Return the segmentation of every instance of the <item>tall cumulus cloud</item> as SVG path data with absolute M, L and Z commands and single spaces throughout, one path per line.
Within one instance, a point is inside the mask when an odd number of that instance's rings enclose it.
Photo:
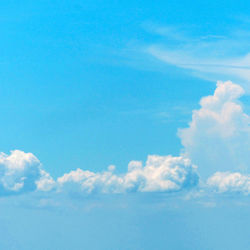
M 217 87 L 213 95 L 202 98 L 200 102 L 200 109 L 193 111 L 192 119 L 188 128 L 178 130 L 178 134 L 184 149 L 184 155 L 192 160 L 199 168 L 199 172 L 202 177 L 207 177 L 217 171 L 247 171 L 250 160 L 250 117 L 244 112 L 239 99 L 244 93 L 242 87 L 231 82 L 227 81 L 228 82 L 218 82 Z

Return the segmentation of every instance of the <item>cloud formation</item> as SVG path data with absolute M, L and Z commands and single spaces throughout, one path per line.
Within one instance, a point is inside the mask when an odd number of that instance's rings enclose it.
M 155 25 L 150 27 L 150 32 L 160 35 L 166 42 L 157 43 L 146 46 L 145 52 L 165 63 L 179 67 L 187 70 L 192 74 L 203 79 L 215 81 L 219 79 L 224 81 L 230 79 L 243 85 L 248 93 L 250 90 L 249 84 L 250 80 L 250 59 L 249 32 L 240 31 L 232 31 L 228 37 L 219 35 L 193 36 L 189 36 L 178 28 L 172 27 L 160 27 Z
M 217 172 L 207 180 L 207 182 L 208 186 L 213 189 L 217 192 L 222 193 L 241 193 L 245 195 L 249 195 L 250 193 L 250 176 L 248 175 L 244 175 L 240 173 L 236 172 L 235 173 L 227 172 Z
M 184 147 L 184 155 L 192 160 L 192 162 L 198 166 L 202 177 L 207 177 L 217 171 L 234 171 L 236 170 L 247 171 L 250 160 L 249 149 L 250 151 L 250 118 L 243 110 L 241 105 L 237 100 L 244 94 L 244 90 L 240 86 L 229 81 L 225 82 L 218 82 L 217 87 L 213 95 L 202 98 L 200 102 L 200 109 L 193 111 L 192 119 L 188 128 L 178 130 L 178 132 L 181 142 Z
M 228 82 L 218 82 L 213 95 L 202 98 L 200 102 L 200 109 L 193 111 L 192 119 L 187 128 L 180 129 L 178 133 L 183 146 L 183 151 L 180 157 L 169 156 L 149 155 L 145 163 L 138 161 L 130 161 L 126 173 L 115 174 L 115 166 L 109 166 L 107 170 L 102 172 L 95 172 L 78 168 L 54 180 L 42 167 L 41 163 L 32 153 L 28 153 L 18 150 L 14 150 L 8 155 L 0 152 L 0 196 L 19 194 L 35 191 L 41 193 L 59 193 L 87 195 L 95 193 L 104 193 L 108 194 L 138 192 L 163 192 L 170 193 L 190 190 L 194 188 L 219 193 L 240 193 L 246 195 L 250 195 L 250 176 L 246 174 L 250 160 L 249 152 L 250 148 L 250 117 L 244 112 L 241 104 L 238 99 L 245 93 L 241 86 Z M 206 185 L 200 185 L 200 176 L 206 181 Z
M 81 191 L 85 193 L 99 192 L 102 193 L 113 193 L 136 192 L 173 192 L 191 188 L 198 184 L 199 178 L 196 171 L 196 167 L 191 164 L 190 160 L 182 157 L 149 155 L 145 166 L 143 167 L 141 162 L 135 161 L 131 161 L 129 164 L 127 173 L 120 175 L 115 175 L 113 166 L 109 167 L 108 171 L 101 173 L 96 173 L 79 169 L 66 174 L 59 178 L 58 179 L 59 189 L 69 191 Z
M 35 191 L 47 192 L 53 190 L 57 192 L 78 193 L 88 194 L 95 193 L 114 193 L 137 192 L 175 192 L 192 188 L 198 184 L 199 178 L 194 165 L 192 165 L 190 160 L 183 157 L 149 155 L 144 167 L 140 161 L 131 161 L 128 166 L 128 170 L 125 174 L 114 175 L 115 167 L 110 165 L 107 171 L 97 173 L 86 170 L 78 169 L 65 174 L 55 181 L 42 167 L 41 163 L 32 153 L 28 153 L 18 150 L 13 150 L 9 155 L 2 153 L 0 155 L 0 195 L 12 195 Z
M 33 191 L 37 189 L 37 185 L 39 185 L 41 189 L 46 185 L 39 182 L 46 182 L 43 180 L 51 178 L 48 173 L 41 169 L 41 164 L 39 160 L 31 153 L 26 153 L 22 151 L 18 150 L 14 150 L 8 155 L 0 152 L 0 195 L 9 195 L 16 194 Z

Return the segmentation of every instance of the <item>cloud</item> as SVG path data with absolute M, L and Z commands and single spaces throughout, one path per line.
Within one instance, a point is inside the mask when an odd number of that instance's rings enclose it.
M 149 192 L 176 192 L 189 189 L 198 185 L 199 181 L 199 177 L 196 170 L 196 166 L 192 165 L 191 161 L 184 157 L 162 156 L 152 155 L 148 156 L 145 166 L 140 161 L 131 161 L 128 165 L 128 169 L 126 173 L 122 174 L 114 174 L 115 166 L 109 166 L 107 171 L 101 172 L 94 172 L 87 170 L 78 169 L 65 174 L 55 181 L 42 167 L 41 163 L 32 153 L 28 153 L 18 150 L 13 150 L 9 155 L 2 153 L 0 155 L 0 185 L 1 189 L 0 194 L 3 196 L 7 195 L 22 194 L 22 193 L 36 191 L 45 193 L 53 190 L 57 193 L 76 193 L 80 194 L 103 193 Z
M 37 187 L 37 190 L 42 191 L 49 191 L 53 189 L 54 187 L 55 189 L 56 183 L 52 177 L 51 177 L 49 173 L 48 173 L 42 169 L 40 169 L 40 177 L 35 183 Z
M 31 153 L 26 153 L 22 151 L 18 150 L 13 150 L 10 155 L 5 154 L 0 152 L 0 195 L 7 195 L 16 194 L 33 191 L 37 189 L 37 186 L 36 182 L 42 181 L 49 178 L 49 174 L 42 170 L 40 161 Z
M 217 87 L 213 95 L 202 98 L 200 102 L 200 109 L 193 111 L 192 119 L 188 128 L 178 130 L 178 132 L 181 142 L 184 147 L 184 156 L 193 160 L 191 161 L 199 167 L 199 172 L 203 177 L 207 177 L 217 171 L 229 171 L 236 170 L 247 171 L 250 160 L 249 150 L 250 148 L 250 117 L 244 112 L 242 107 L 238 100 L 244 93 L 244 90 L 240 86 L 228 81 L 226 82 L 218 82 Z
M 105 172 L 95 172 L 78 168 L 54 180 L 43 168 L 39 160 L 31 153 L 15 150 L 8 155 L 0 152 L 0 195 L 2 196 L 34 192 L 41 194 L 67 194 L 71 197 L 97 193 L 102 194 L 111 194 L 137 192 L 160 192 L 171 193 L 185 191 L 193 191 L 200 194 L 206 194 L 210 191 L 220 193 L 240 193 L 250 195 L 250 176 L 246 174 L 250 160 L 249 152 L 250 146 L 250 117 L 244 112 L 239 99 L 244 93 L 243 87 L 229 81 L 225 82 L 217 82 L 217 87 L 212 95 L 202 98 L 200 102 L 200 109 L 193 111 L 192 119 L 187 128 L 177 131 L 184 149 L 179 157 L 170 156 L 149 155 L 144 165 L 141 161 L 130 161 L 126 173 L 115 174 L 115 166 L 111 165 Z M 204 186 L 201 177 L 208 180 Z
M 95 192 L 106 193 L 142 192 L 175 192 L 194 187 L 198 184 L 199 178 L 196 171 L 196 167 L 191 164 L 190 160 L 182 157 L 162 156 L 152 155 L 148 157 L 145 167 L 143 167 L 141 162 L 135 161 L 131 161 L 128 166 L 128 170 L 126 174 L 116 175 L 113 172 L 114 170 L 112 166 L 108 171 L 101 173 L 96 173 L 89 171 L 85 171 L 78 169 L 64 175 L 58 179 L 59 189 L 64 191 L 75 192 L 91 193 Z
M 245 195 L 249 195 L 250 193 L 250 176 L 248 175 L 244 175 L 240 173 L 236 172 L 235 173 L 227 172 L 217 172 L 207 180 L 207 185 L 211 188 L 217 192 L 222 193 L 241 193 Z
M 248 32 L 232 31 L 229 37 L 211 34 L 212 35 L 198 36 L 189 36 L 185 33 L 180 31 L 180 29 L 172 27 L 164 27 L 152 26 L 150 31 L 154 30 L 155 34 L 160 35 L 166 40 L 162 39 L 160 43 L 153 43 L 144 47 L 144 51 L 148 54 L 161 61 L 187 70 L 192 74 L 198 77 L 208 80 L 215 81 L 219 79 L 225 81 L 230 79 L 243 85 L 248 93 L 250 89 L 249 85 L 250 81 L 250 48 L 249 44 L 250 36 Z

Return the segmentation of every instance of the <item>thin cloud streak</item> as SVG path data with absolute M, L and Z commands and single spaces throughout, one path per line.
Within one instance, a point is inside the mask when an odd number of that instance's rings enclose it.
M 174 42 L 167 39 L 162 41 L 161 43 L 153 43 L 144 47 L 144 52 L 165 63 L 190 71 L 190 73 L 207 80 L 215 81 L 220 80 L 225 81 L 229 79 L 242 85 L 243 85 L 246 91 L 250 93 L 250 50 L 249 41 L 250 39 L 249 34 L 241 32 L 232 33 L 232 38 L 228 39 L 223 36 L 213 35 L 195 38 L 191 36 L 188 39 L 186 35 L 173 35 L 172 33 L 181 33 L 178 29 L 174 30 L 173 27 L 164 29 L 164 35 L 159 33 L 159 28 L 154 28 L 155 33 L 164 37 L 169 37 L 173 38 Z M 151 26 L 151 31 L 154 29 Z

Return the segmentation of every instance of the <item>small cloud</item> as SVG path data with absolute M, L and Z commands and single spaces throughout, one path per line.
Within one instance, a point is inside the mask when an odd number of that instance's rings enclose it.
M 37 187 L 37 190 L 42 191 L 48 191 L 52 190 L 55 186 L 56 184 L 54 180 L 50 175 L 50 174 L 45 171 L 41 169 L 40 171 L 40 175 L 41 175 L 39 179 L 35 182 Z
M 217 172 L 207 180 L 207 185 L 214 190 L 219 193 L 236 193 L 234 194 L 240 193 L 245 195 L 249 195 L 250 193 L 250 176 L 248 175 L 244 175 L 240 173 L 236 172 L 232 173 L 230 172 Z
M 45 178 L 45 174 L 48 177 L 48 175 L 42 170 L 40 161 L 31 153 L 26 153 L 22 151 L 18 150 L 13 150 L 10 155 L 3 153 L 0 154 L 0 184 L 1 188 L 0 195 L 9 195 L 27 192 L 34 191 L 37 189 L 36 182 L 41 178 Z

